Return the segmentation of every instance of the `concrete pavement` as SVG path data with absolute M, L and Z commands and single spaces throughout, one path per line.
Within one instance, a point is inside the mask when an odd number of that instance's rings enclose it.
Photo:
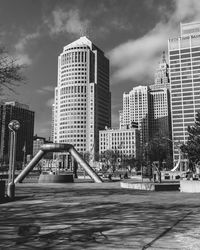
M 181 249 L 194 250 L 200 249 L 200 194 L 189 194 L 177 192 L 159 192 L 139 191 L 124 189 L 120 188 L 119 182 L 98 184 L 91 183 L 57 184 L 18 184 L 16 187 L 16 201 L 0 204 L 0 249 L 68 249 L 72 250 L 87 249 L 103 250 L 112 249 Z

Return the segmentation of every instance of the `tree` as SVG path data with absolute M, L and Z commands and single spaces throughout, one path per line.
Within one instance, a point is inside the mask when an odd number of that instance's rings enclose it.
M 84 160 L 88 163 L 89 163 L 92 156 L 92 154 L 88 151 L 86 151 L 83 155 Z
M 189 136 L 187 142 L 181 146 L 181 151 L 186 154 L 189 160 L 190 164 L 194 165 L 195 164 L 200 161 L 200 112 L 196 113 L 195 122 L 193 126 L 188 126 L 188 132 Z
M 17 60 L 11 57 L 4 48 L 0 47 L 0 89 L 4 87 L 8 88 L 9 90 L 13 91 L 13 87 L 19 85 L 16 83 L 22 82 L 24 81 L 24 77 L 21 71 L 24 67 L 24 65 L 21 65 L 17 63 Z
M 118 151 L 116 149 L 115 151 L 111 150 L 107 150 L 103 152 L 100 157 L 105 163 L 107 166 L 107 168 L 111 168 L 112 167 L 111 171 L 112 170 L 113 173 L 116 169 L 116 165 L 118 161 L 119 155 L 120 155 Z
M 160 140 L 162 139 L 158 137 L 153 139 L 148 143 L 148 157 L 150 161 L 150 162 L 159 161 L 160 165 L 162 163 L 164 159 L 166 159 L 167 154 L 166 147 L 167 149 L 166 145 L 167 143 L 162 140 Z

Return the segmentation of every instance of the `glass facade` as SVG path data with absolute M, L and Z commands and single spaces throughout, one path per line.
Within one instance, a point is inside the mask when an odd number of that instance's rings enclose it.
M 173 141 L 179 144 L 186 143 L 188 136 L 187 130 L 188 126 L 193 125 L 195 120 L 195 115 L 200 109 L 200 34 L 190 35 L 186 34 L 188 35 L 177 38 L 169 39 L 168 43 L 169 53 L 170 70 L 171 88 L 171 102 L 172 124 L 172 129 Z M 174 160 L 178 160 L 178 150 L 177 146 L 174 146 Z

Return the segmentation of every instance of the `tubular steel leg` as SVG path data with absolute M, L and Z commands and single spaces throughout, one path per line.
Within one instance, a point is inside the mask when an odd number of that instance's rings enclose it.
M 22 182 L 23 180 L 29 173 L 34 167 L 41 159 L 44 155 L 46 153 L 42 150 L 40 150 L 30 162 L 25 168 L 16 178 L 14 182 L 15 183 Z
M 103 182 L 102 180 L 90 166 L 84 161 L 76 150 L 73 147 L 69 149 L 69 152 L 74 158 L 85 170 L 92 179 L 97 183 L 101 183 Z

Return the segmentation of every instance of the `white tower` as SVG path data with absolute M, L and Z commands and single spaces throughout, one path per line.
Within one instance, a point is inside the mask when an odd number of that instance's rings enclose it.
M 86 37 L 81 37 L 81 38 L 64 47 L 63 51 L 58 58 L 58 83 L 55 89 L 54 116 L 54 142 L 63 143 L 69 143 L 74 145 L 78 152 L 83 154 L 87 151 L 94 155 L 94 153 L 98 151 L 99 139 L 99 130 L 103 129 L 107 126 L 110 127 L 111 123 L 111 98 L 109 80 L 109 62 L 102 51 L 98 48 Z

